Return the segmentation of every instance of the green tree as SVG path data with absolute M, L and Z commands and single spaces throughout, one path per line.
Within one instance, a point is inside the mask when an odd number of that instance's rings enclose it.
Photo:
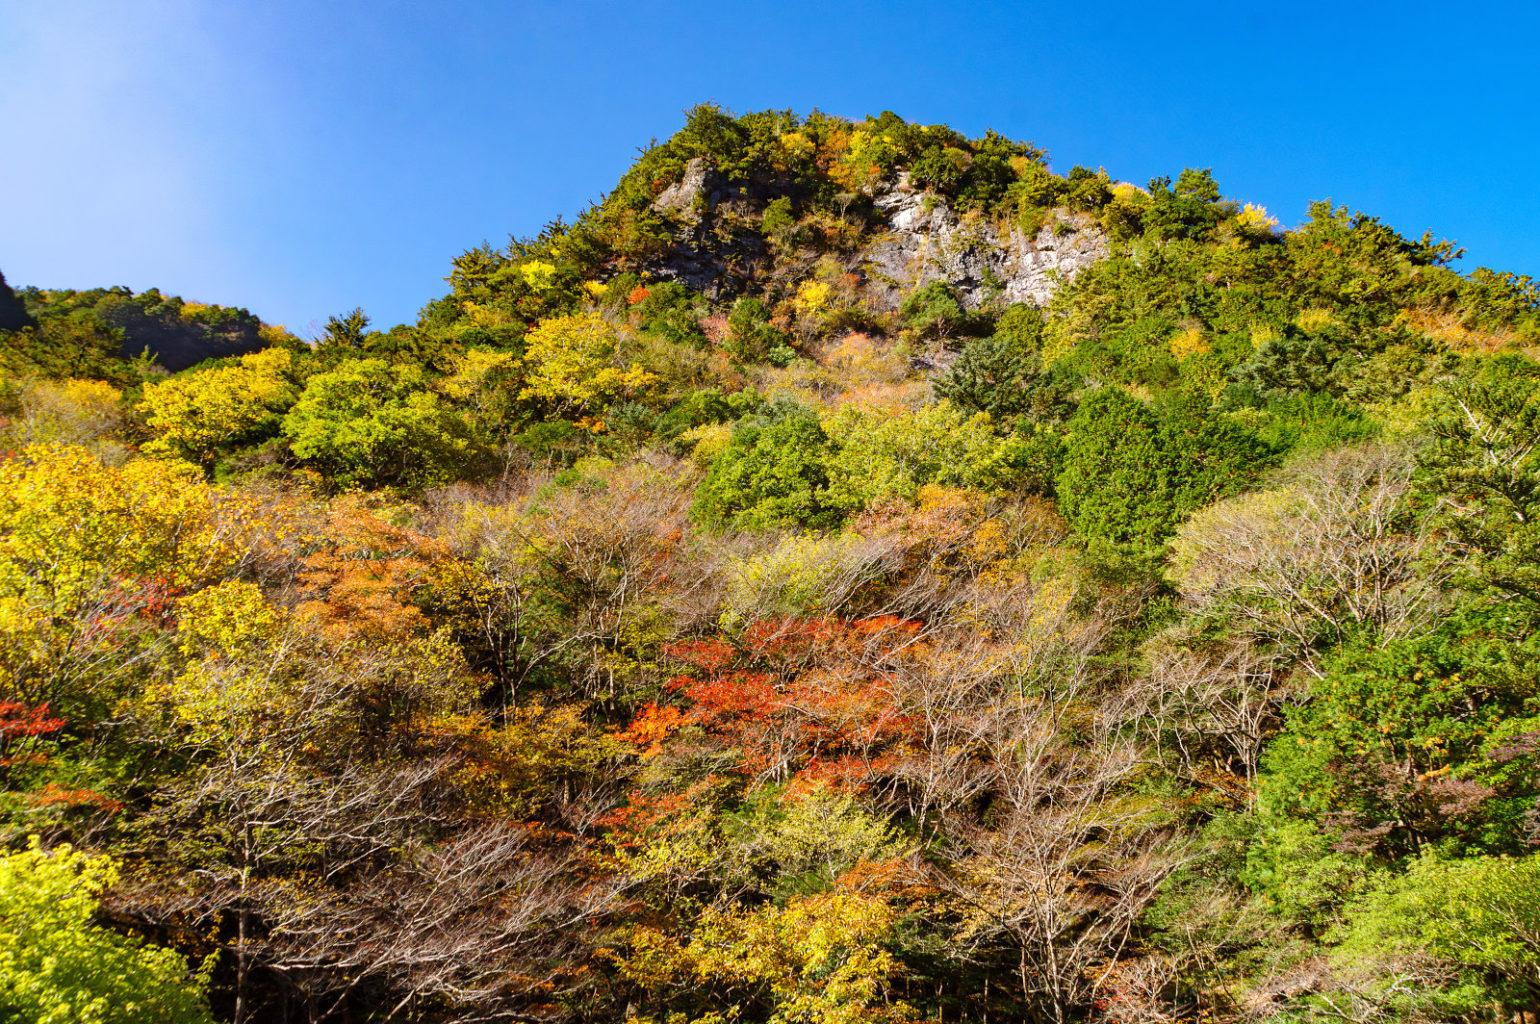
M 343 361 L 334 370 L 311 377 L 300 397 L 283 420 L 282 432 L 296 456 L 337 484 L 371 486 L 389 485 L 424 486 L 445 482 L 461 471 L 478 452 L 469 426 L 430 389 L 424 371 L 412 365 L 392 365 L 377 359 L 356 359 Z
M 18 331 L 26 327 L 35 325 L 29 313 L 6 282 L 3 273 L 0 273 L 0 332 Z
M 19 377 L 40 373 L 47 376 L 70 376 L 105 379 L 118 383 L 126 382 L 131 376 L 129 364 L 122 356 L 126 336 L 122 330 L 103 322 L 92 308 L 43 318 L 34 326 L 26 326 L 13 333 L 0 332 L 0 370 L 7 376 Z
M 1084 538 L 1104 538 L 1118 544 L 1148 547 L 1163 542 L 1185 516 L 1223 494 L 1239 489 L 1272 454 L 1258 437 L 1212 411 L 1203 397 L 1179 392 L 1166 393 L 1153 408 L 1115 388 L 1102 388 L 1086 399 L 1066 426 L 1068 438 L 1057 490 L 1064 513 Z
M 828 459 L 829 501 L 854 512 L 885 498 L 899 497 L 910 501 L 924 484 L 973 487 L 988 490 L 1011 490 L 1021 483 L 1024 447 L 1020 439 L 997 437 L 987 414 L 968 414 L 943 401 L 915 411 L 896 412 L 849 406 L 830 417 L 826 429 L 839 443 Z
M 316 343 L 317 351 L 329 354 L 356 354 L 365 347 L 370 318 L 358 307 L 350 312 L 329 317 L 323 333 Z
M 1209 170 L 1188 169 L 1183 170 L 1173 186 L 1168 178 L 1153 178 L 1149 184 L 1150 202 L 1143 214 L 1143 222 L 1147 234 L 1158 239 L 1202 238 L 1222 221 L 1237 212 L 1236 204 L 1221 202 L 1219 189 Z
M 1337 323 L 1327 323 L 1311 331 L 1303 331 L 1291 325 L 1286 327 L 1281 336 L 1264 341 L 1248 359 L 1230 370 L 1230 378 L 1266 397 L 1289 395 L 1342 394 L 1355 366 L 1365 359 L 1363 348 L 1347 328 Z
M 1245 819 L 1253 828 L 1244 847 L 1244 861 L 1236 871 L 1237 880 L 1262 897 L 1270 913 L 1316 935 L 1324 935 L 1344 921 L 1344 904 L 1371 887 L 1382 867 L 1358 852 L 1338 848 L 1339 833 L 1323 831 L 1313 821 L 1292 819 L 1275 815 L 1251 815 Z
M 762 301 L 753 297 L 744 297 L 736 301 L 729 315 L 726 347 L 735 357 L 744 362 L 768 361 L 777 366 L 786 366 L 794 356 L 787 333 L 771 325 L 769 312 Z
M 697 317 L 697 311 L 703 307 L 702 299 L 680 282 L 667 280 L 649 283 L 637 293 L 643 296 L 630 305 L 630 315 L 643 332 L 680 344 L 702 347 L 707 343 Z
M 1440 304 L 1457 297 L 1460 279 L 1445 266 L 1460 253 L 1451 242 L 1435 242 L 1427 235 L 1420 242 L 1406 239 L 1377 219 L 1322 201 L 1310 204 L 1310 220 L 1301 228 L 1288 234 L 1284 244 L 1288 260 L 1285 277 L 1277 283 L 1297 309 L 1328 308 L 1355 328 L 1378 327 L 1390 324 L 1405 306 Z
M 1067 195 L 1065 197 L 1066 204 L 1075 209 L 1091 212 L 1097 212 L 1111 200 L 1112 196 L 1110 179 L 1105 171 L 1093 171 L 1085 167 L 1077 165 L 1071 168 L 1066 180 Z
M 1514 631 L 1501 610 L 1475 608 L 1461 612 L 1430 634 L 1377 646 L 1368 638 L 1347 647 L 1327 663 L 1324 676 L 1311 684 L 1309 701 L 1289 713 L 1287 727 L 1270 748 L 1260 792 L 1264 807 L 1292 816 L 1329 823 L 1355 846 L 1395 857 L 1422 852 L 1430 843 L 1449 842 L 1495 853 L 1523 846 L 1524 817 L 1540 794 L 1533 738 L 1540 730 L 1540 689 L 1533 683 L 1534 654 L 1519 657 L 1504 638 Z
M 1484 857 L 1452 860 L 1423 857 L 1406 873 L 1354 904 L 1349 915 L 1353 923 L 1335 957 L 1350 965 L 1378 964 L 1383 968 L 1380 998 L 1402 1012 L 1417 1011 L 1487 1020 L 1495 1002 L 1511 1013 L 1540 1010 L 1540 853 L 1521 857 Z M 1430 981 L 1410 984 L 1399 963 L 1430 957 L 1455 969 L 1455 977 L 1441 984 L 1437 973 L 1422 973 Z
M 935 380 L 933 387 L 937 396 L 950 401 L 959 408 L 987 413 L 996 422 L 1007 422 L 1018 416 L 1027 416 L 1036 421 L 1058 421 L 1073 412 L 1070 397 L 1075 385 L 1074 375 L 1058 367 L 1045 371 L 1042 366 L 1043 319 L 1039 311 L 1023 304 L 1014 304 L 1003 314 L 991 336 L 968 340 L 953 365 Z
M 1444 388 L 1440 397 L 1440 414 L 1431 426 L 1434 442 L 1421 457 L 1424 485 L 1444 502 L 1446 525 L 1463 562 L 1463 581 L 1468 586 L 1503 599 L 1518 600 L 1533 613 L 1540 612 L 1540 364 L 1522 356 L 1510 354 L 1479 360 Z
M 1215 499 L 1238 491 L 1264 466 L 1272 461 L 1273 453 L 1262 439 L 1225 416 L 1214 412 L 1206 396 L 1180 391 L 1171 391 L 1163 395 L 1156 406 L 1159 422 L 1160 443 L 1166 463 L 1170 467 L 1173 487 L 1172 500 L 1179 514 L 1190 514 Z
M 739 426 L 726 450 L 717 455 L 696 494 L 695 514 L 710 520 L 725 521 L 740 529 L 757 529 L 794 524 L 815 528 L 834 527 L 843 516 L 829 493 L 828 463 L 835 448 L 817 419 L 810 411 L 798 409 L 781 416 L 765 426 Z
M 949 337 L 965 324 L 967 315 L 950 284 L 942 279 L 924 285 L 909 297 L 901 306 L 900 315 L 904 325 L 925 337 L 940 338 Z
M 1055 483 L 1062 511 L 1083 538 L 1102 538 L 1120 544 L 1147 546 L 1159 543 L 1174 530 L 1179 517 L 1175 504 L 1171 467 L 1162 448 L 1158 421 L 1150 407 L 1115 388 L 1102 388 L 1085 399 L 1067 425 L 1067 436 L 1063 467 Z
M 117 869 L 107 857 L 90 857 L 64 846 L 52 851 L 42 850 L 34 838 L 27 851 L 0 857 L 0 1019 L 26 1024 L 213 1024 L 205 993 L 211 961 L 195 973 L 181 954 L 92 925 L 102 891 L 117 881 Z
M 969 154 L 957 147 L 932 145 L 925 149 L 914 162 L 911 169 L 913 183 L 923 188 L 932 189 L 943 194 L 954 194 L 972 163 Z

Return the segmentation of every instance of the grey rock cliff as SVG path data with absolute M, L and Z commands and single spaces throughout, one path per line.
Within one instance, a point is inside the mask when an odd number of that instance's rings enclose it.
M 869 303 L 877 310 L 895 310 L 914 289 L 937 279 L 952 283 L 967 308 L 978 308 L 990 302 L 1046 304 L 1061 285 L 1111 250 L 1108 238 L 1094 217 L 1058 212 L 1034 235 L 955 213 L 944 199 L 912 187 L 905 172 L 870 196 L 871 208 L 886 220 L 887 229 L 852 255 L 852 268 L 861 270 Z M 768 199 L 784 193 L 788 183 L 772 179 L 730 183 L 706 157 L 690 159 L 680 180 L 661 191 L 650 207 L 672 223 L 673 245 L 643 268 L 660 278 L 677 280 L 718 300 L 740 293 L 749 280 L 771 270 L 772 257 L 758 231 L 743 229 Z
M 658 213 L 674 215 L 689 223 L 697 222 L 704 216 L 710 214 L 725 196 L 724 186 L 710 161 L 702 157 L 695 157 L 688 162 L 681 180 L 665 189 L 652 203 L 652 209 Z
M 887 216 L 889 230 L 867 245 L 859 254 L 876 308 L 896 308 L 910 290 L 939 279 L 952 283 L 966 307 L 976 308 L 993 299 L 1044 306 L 1060 286 L 1110 251 L 1108 237 L 1092 217 L 1060 214 L 1030 238 L 1014 226 L 1001 231 L 995 224 L 958 216 L 943 199 L 912 188 L 904 174 L 894 185 L 873 199 L 873 205 Z
M 768 260 L 763 240 L 756 234 L 714 231 L 719 216 L 742 215 L 747 205 L 741 189 L 726 181 L 709 160 L 698 156 L 688 161 L 681 180 L 663 190 L 651 204 L 652 210 L 673 222 L 673 243 L 666 254 L 650 262 L 643 268 L 661 279 L 676 280 L 716 300 L 739 294 L 754 265 Z

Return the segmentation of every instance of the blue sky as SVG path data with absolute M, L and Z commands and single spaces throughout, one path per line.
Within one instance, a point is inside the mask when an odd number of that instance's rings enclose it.
M 557 214 L 570 217 L 613 185 L 643 143 L 674 131 L 686 107 L 710 99 L 738 111 L 774 107 L 858 116 L 883 110 L 977 134 L 988 128 L 1047 147 L 1058 171 L 1082 162 L 1136 183 L 1189 166 L 1210 167 L 1228 196 L 1263 204 L 1286 224 L 1299 223 L 1310 200 L 1325 197 L 1381 217 L 1405 234 L 1454 237 L 1469 251 L 1462 268 L 1484 265 L 1540 276 L 1540 3 L 1219 3 L 921 3 L 757 2 L 696 3 L 474 2 L 288 2 L 0 0 L 0 270 L 13 285 L 158 287 L 190 299 L 239 305 L 300 332 L 358 304 L 382 327 L 409 319 L 442 290 L 452 256 L 483 241 L 533 233 Z

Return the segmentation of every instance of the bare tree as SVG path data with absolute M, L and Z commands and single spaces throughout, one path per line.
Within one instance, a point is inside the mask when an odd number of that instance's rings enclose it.
M 1019 991 L 1033 1018 L 1063 1024 L 1100 993 L 1107 969 L 1124 951 L 1137 920 L 1164 881 L 1187 855 L 1186 842 L 1162 826 L 1147 804 L 1128 793 L 1126 787 L 1141 759 L 1132 745 L 1113 744 L 1079 749 L 1067 743 L 1049 717 L 1025 709 L 996 740 L 993 800 L 987 815 L 952 813 L 943 827 L 951 866 L 935 871 L 934 884 L 968 910 L 957 940 L 962 950 L 1006 943 L 1017 952 Z
M 474 626 L 480 647 L 489 652 L 510 709 L 533 672 L 562 662 L 590 699 L 613 699 L 618 695 L 617 664 L 630 632 L 652 619 L 671 621 L 676 631 L 694 625 L 699 611 L 691 599 L 706 579 L 689 565 L 683 545 L 691 494 L 673 479 L 673 467 L 637 465 L 611 479 L 605 488 L 548 488 L 535 478 L 527 490 L 496 504 L 471 503 L 435 526 L 457 556 L 440 582 L 448 599 L 458 603 L 462 620 Z
M 120 907 L 154 923 L 177 922 L 213 936 L 231 958 L 235 1024 L 259 1018 L 261 991 L 279 988 L 311 1024 L 338 1019 L 360 998 L 390 1008 L 382 1020 L 405 1019 L 429 1006 L 440 1020 L 506 1020 L 548 1000 L 561 965 L 579 962 L 591 921 L 609 907 L 613 889 L 586 876 L 580 839 L 538 840 L 523 827 L 470 814 L 455 783 L 464 754 L 411 733 L 411 707 L 427 706 L 446 681 L 399 666 L 401 651 L 360 645 L 330 646 L 311 632 L 299 628 L 202 667 L 201 684 L 211 696 L 194 732 L 166 738 L 190 764 L 185 773 L 163 784 L 141 826 L 164 860 L 189 866 L 179 879 L 142 882 L 119 893 Z M 253 677 L 265 680 L 271 706 L 258 708 L 217 695 L 249 692 Z M 573 827 L 595 815 L 573 801 Z
M 1320 675 L 1319 653 L 1361 625 L 1371 627 L 1385 642 L 1423 630 L 1437 614 L 1445 569 L 1430 538 L 1430 517 L 1408 501 L 1414 464 L 1408 453 L 1392 447 L 1371 445 L 1327 454 L 1315 462 L 1298 468 L 1280 489 L 1223 501 L 1195 515 L 1182 529 L 1174 545 L 1178 582 L 1188 605 L 1197 613 L 1228 618 L 1254 639 L 1276 644 L 1310 673 Z
M 572 983 L 590 949 L 596 923 L 615 910 L 617 885 L 585 881 L 578 852 L 541 850 L 523 828 L 505 822 L 467 828 L 445 842 L 415 847 L 387 869 L 366 874 L 349 885 L 318 891 L 283 880 L 262 888 L 258 894 L 267 928 L 258 945 L 267 968 L 289 979 L 304 996 L 310 1022 L 329 1020 L 361 986 L 395 999 L 379 1020 L 411 1019 L 430 1006 L 442 1021 L 485 1021 L 535 1018 L 550 1015 L 550 997 Z
M 1230 636 L 1216 641 L 1179 628 L 1159 636 L 1145 648 L 1147 668 L 1106 699 L 1102 708 L 1111 721 L 1125 723 L 1148 742 L 1161 762 L 1177 767 L 1190 782 L 1224 790 L 1224 797 L 1249 799 L 1266 739 L 1290 693 L 1288 658 L 1275 647 Z
M 952 938 L 955 956 L 997 962 L 1003 948 L 1012 951 L 1021 999 L 1034 1019 L 1063 1023 L 1100 993 L 1106 970 L 1127 946 L 1135 924 L 1163 881 L 1187 856 L 1187 841 L 1130 788 L 1146 759 L 1133 737 L 1118 737 L 1115 723 L 1095 715 L 1096 696 L 1103 682 L 1094 662 L 1112 624 L 1138 599 L 1127 595 L 1087 611 L 1080 608 L 1072 579 L 978 592 L 948 627 L 926 633 L 924 655 L 894 677 L 899 705 L 922 726 L 923 741 L 902 767 L 913 813 L 931 828 L 937 856 L 929 881 L 957 910 L 961 922 Z

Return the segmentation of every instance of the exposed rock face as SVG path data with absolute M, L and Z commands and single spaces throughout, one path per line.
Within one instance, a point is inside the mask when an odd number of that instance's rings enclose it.
M 689 223 L 697 222 L 712 212 L 719 203 L 728 197 L 728 190 L 710 161 L 703 157 L 695 157 L 688 162 L 681 180 L 665 189 L 652 203 L 652 209 L 661 214 L 673 215 Z
M 870 199 L 872 208 L 886 217 L 889 228 L 853 255 L 865 278 L 869 301 L 876 310 L 896 310 L 912 290 L 937 279 L 951 282 L 966 307 L 975 309 L 992 301 L 1045 305 L 1061 285 L 1110 251 L 1109 239 L 1094 218 L 1060 213 L 1031 238 L 1013 226 L 1004 230 L 982 220 L 955 214 L 945 199 L 914 188 L 904 173 Z M 755 274 L 754 267 L 768 268 L 770 255 L 757 232 L 742 230 L 768 199 L 784 194 L 789 182 L 767 180 L 736 183 L 727 180 L 706 157 L 690 159 L 680 181 L 666 188 L 652 203 L 652 210 L 674 222 L 674 245 L 646 269 L 660 278 L 677 280 L 718 300 L 739 293 Z
M 125 332 L 120 354 L 125 358 L 133 358 L 148 350 L 159 365 L 172 372 L 182 371 L 208 359 L 245 355 L 265 347 L 266 343 L 260 336 L 255 318 L 239 318 L 219 327 L 188 321 L 172 315 L 151 316 L 132 303 L 118 303 L 102 311 L 103 320 Z
M 659 258 L 645 262 L 641 269 L 660 280 L 676 280 L 716 301 L 721 301 L 740 295 L 755 277 L 756 268 L 769 262 L 769 257 L 762 239 L 751 235 L 737 235 L 724 240 L 708 234 L 697 238 L 679 239 Z
M 1110 251 L 1109 240 L 1094 218 L 1061 216 L 1047 224 L 1032 238 L 1013 227 L 1002 233 L 992 224 L 959 217 L 942 199 L 915 189 L 902 174 L 892 188 L 874 198 L 874 206 L 888 216 L 889 231 L 862 249 L 860 256 L 869 279 L 873 303 L 878 308 L 896 309 L 910 290 L 936 280 L 950 281 L 967 307 L 975 309 L 993 298 L 1044 306 L 1060 285 Z
M 718 300 L 738 294 L 750 275 L 750 267 L 768 258 L 763 241 L 757 234 L 712 231 L 717 214 L 741 216 L 749 207 L 742 190 L 724 179 L 708 159 L 700 157 L 689 160 L 681 180 L 665 189 L 652 203 L 652 209 L 675 222 L 674 243 L 666 254 L 645 269 L 659 278 L 680 281 L 692 289 Z
M 266 343 L 260 338 L 216 333 L 202 334 L 187 331 L 137 335 L 123 344 L 121 354 L 126 358 L 132 358 L 147 349 L 159 365 L 172 372 L 187 369 L 207 360 L 245 355 L 262 349 Z
M 740 217 L 756 216 L 766 202 L 788 193 L 794 186 L 790 179 L 773 175 L 759 176 L 746 180 L 728 180 L 707 157 L 695 157 L 688 162 L 681 180 L 663 190 L 651 205 L 653 211 L 676 219 L 688 225 L 698 225 L 718 214 Z

